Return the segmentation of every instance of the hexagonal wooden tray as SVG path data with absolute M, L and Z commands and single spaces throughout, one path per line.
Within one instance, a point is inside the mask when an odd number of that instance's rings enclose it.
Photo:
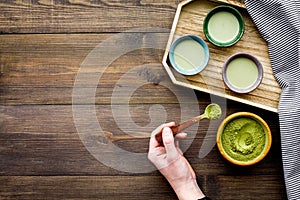
M 188 0 L 180 3 L 177 8 L 168 42 L 163 59 L 163 64 L 173 83 L 178 85 L 208 93 L 257 107 L 268 110 L 273 112 L 277 112 L 278 103 L 280 98 L 281 89 L 274 77 L 270 62 L 267 43 L 263 40 L 245 8 L 245 5 L 236 1 L 224 0 L 213 1 L 207 0 Z M 245 31 L 241 40 L 232 47 L 224 48 L 216 47 L 207 40 L 203 32 L 203 21 L 207 13 L 213 8 L 223 4 L 230 4 L 240 11 L 245 21 Z M 249 53 L 257 57 L 263 66 L 264 73 L 262 82 L 258 88 L 251 92 L 246 94 L 238 94 L 230 91 L 224 83 L 222 77 L 222 68 L 223 64 L 229 56 L 239 52 L 244 52 Z M 210 59 L 206 68 L 198 74 L 191 76 L 185 76 L 176 72 L 170 64 L 168 58 L 169 49 L 173 41 L 180 36 L 185 35 L 186 34 L 193 34 L 199 36 L 205 40 L 210 50 Z

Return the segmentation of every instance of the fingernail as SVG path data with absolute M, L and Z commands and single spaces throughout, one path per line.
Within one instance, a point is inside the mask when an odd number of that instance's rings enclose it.
M 181 132 L 180 134 L 183 136 L 187 136 L 187 133 Z

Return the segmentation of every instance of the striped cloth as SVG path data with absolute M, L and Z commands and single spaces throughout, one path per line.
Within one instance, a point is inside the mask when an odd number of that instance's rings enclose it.
M 282 88 L 282 92 L 278 108 L 280 128 L 283 166 L 286 189 L 288 199 L 296 200 L 300 200 L 300 58 L 300 0 L 245 0 L 246 8 L 261 34 L 263 38 L 267 41 L 272 68 L 276 79 Z

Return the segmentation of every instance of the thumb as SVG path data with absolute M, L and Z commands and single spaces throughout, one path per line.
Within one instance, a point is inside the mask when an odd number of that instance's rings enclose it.
M 174 142 L 174 138 L 172 130 L 168 127 L 165 127 L 163 130 L 162 134 L 164 146 L 165 146 L 167 157 L 168 159 L 172 160 L 177 158 L 179 154 L 177 150 Z

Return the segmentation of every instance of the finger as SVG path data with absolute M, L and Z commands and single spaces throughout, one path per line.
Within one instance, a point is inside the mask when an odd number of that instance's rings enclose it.
M 163 131 L 161 130 L 165 127 L 170 127 L 175 126 L 175 122 L 168 122 L 170 123 L 166 123 L 162 124 L 156 128 L 156 129 L 152 131 L 151 136 L 154 136 L 159 133 Z
M 177 149 L 174 142 L 174 137 L 172 131 L 169 127 L 165 127 L 163 130 L 162 134 L 163 138 L 163 142 L 166 150 L 167 158 L 172 160 L 173 159 L 177 158 L 179 154 L 178 153 Z
M 175 122 L 168 122 L 170 123 L 166 123 L 165 126 L 166 127 L 171 127 L 176 125 Z
M 181 151 L 179 143 L 181 139 L 185 139 L 187 136 L 187 134 L 185 133 L 181 133 L 183 132 L 176 134 L 175 137 L 175 145 L 180 155 L 183 155 L 183 152 Z
M 182 133 L 177 133 L 175 137 L 175 139 L 183 139 L 187 138 L 187 133 L 186 133 L 180 132 Z
M 161 125 L 156 128 L 156 129 L 152 131 L 149 144 L 149 150 L 151 150 L 159 146 L 160 145 L 158 141 L 155 139 L 155 135 L 159 133 L 161 130 L 162 132 L 162 130 L 165 125 L 166 124 L 161 124 Z
M 156 138 L 152 136 L 150 137 L 149 146 L 149 151 L 159 146 L 160 146 L 159 142 L 155 139 Z
M 176 147 L 179 154 L 182 155 L 183 155 L 183 153 L 181 149 L 180 150 L 179 141 L 177 140 L 175 140 L 175 147 Z
M 175 122 L 170 122 L 168 123 L 162 124 L 159 126 L 153 131 L 152 131 L 150 140 L 149 145 L 149 149 L 152 149 L 157 147 L 161 145 L 160 144 L 155 138 L 155 135 L 163 131 L 161 130 L 165 127 L 170 127 L 175 126 Z

